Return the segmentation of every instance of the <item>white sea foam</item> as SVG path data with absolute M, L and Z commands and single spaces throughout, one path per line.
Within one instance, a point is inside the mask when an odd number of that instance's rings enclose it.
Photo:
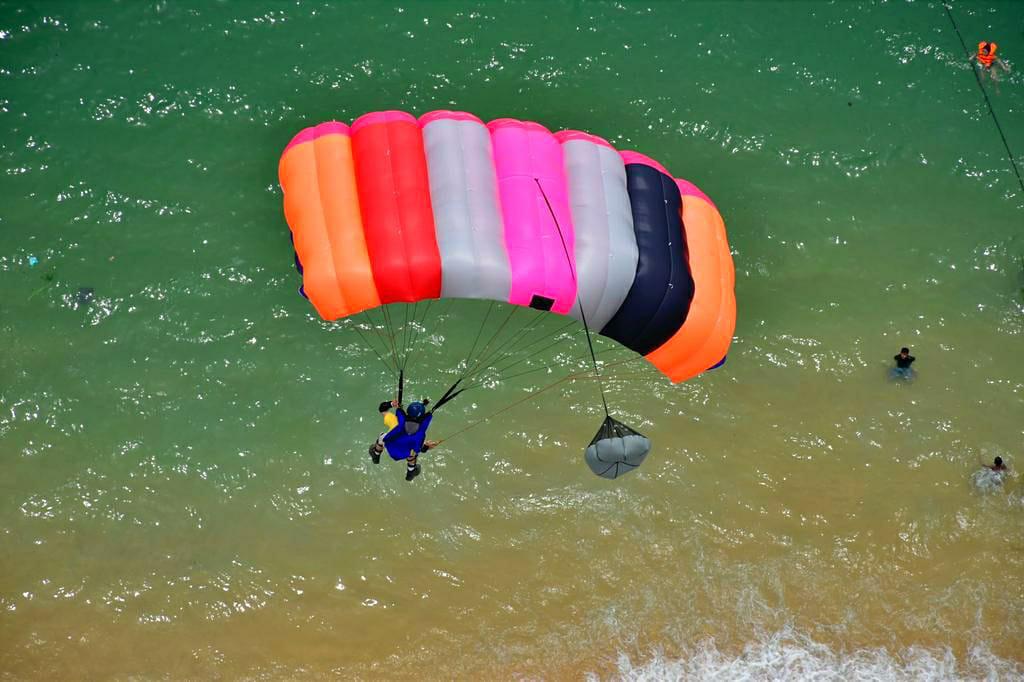
M 984 468 L 978 470 L 973 473 L 971 479 L 975 489 L 982 493 L 990 493 L 1002 489 L 1005 477 L 1005 472 L 999 471 L 994 471 L 988 468 Z
M 998 657 L 983 645 L 974 645 L 963 658 L 958 658 L 950 648 L 909 647 L 898 652 L 880 648 L 841 652 L 787 628 L 763 639 L 747 644 L 739 654 L 722 653 L 712 638 L 692 647 L 682 658 L 670 658 L 657 651 L 643 662 L 635 662 L 624 653 L 619 656 L 617 673 L 611 679 L 640 681 L 697 680 L 735 681 L 746 680 L 788 680 L 842 681 L 857 680 L 946 680 L 955 679 L 1024 680 L 1024 667 L 1021 662 Z M 596 680 L 601 677 L 592 673 L 587 679 Z

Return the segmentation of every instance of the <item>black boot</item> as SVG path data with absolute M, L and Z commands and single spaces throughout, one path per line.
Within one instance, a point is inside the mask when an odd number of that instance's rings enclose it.
M 380 460 L 381 452 L 377 449 L 377 445 L 374 444 L 369 447 L 369 454 L 371 459 L 374 464 L 379 464 Z
M 421 471 L 421 467 L 417 464 L 414 468 L 407 468 L 407 471 L 405 481 L 412 481 L 415 477 L 419 475 Z

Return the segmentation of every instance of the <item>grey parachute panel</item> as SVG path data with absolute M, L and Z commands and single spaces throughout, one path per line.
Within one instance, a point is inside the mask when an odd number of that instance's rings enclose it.
M 511 278 L 509 258 L 506 250 L 502 215 L 498 193 L 490 135 L 486 127 L 478 121 L 438 118 L 424 125 L 423 133 L 437 241 L 442 263 L 442 297 L 481 298 L 505 301 L 509 299 Z
M 562 143 L 575 238 L 574 251 L 579 298 L 568 314 L 582 322 L 581 302 L 589 327 L 600 330 L 611 320 L 627 296 L 633 284 L 638 260 L 638 252 L 623 160 L 614 149 L 588 140 L 576 139 Z
M 585 452 L 584 457 L 589 467 L 596 475 L 610 479 L 614 479 L 637 468 L 645 459 L 651 448 L 651 441 L 641 434 L 611 417 L 607 416 Z

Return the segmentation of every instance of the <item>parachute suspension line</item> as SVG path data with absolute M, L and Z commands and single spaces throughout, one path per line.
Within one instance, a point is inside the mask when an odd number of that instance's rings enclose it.
M 390 348 L 396 369 L 401 367 L 395 336 L 395 328 L 392 323 L 389 311 L 386 305 L 380 308 L 382 315 L 382 319 L 384 320 L 384 324 L 390 344 Z
M 488 353 L 492 345 L 508 325 L 512 318 L 522 309 L 518 306 L 512 306 L 509 313 L 491 336 L 480 352 L 472 367 L 466 372 L 464 376 L 469 377 L 476 373 L 479 369 L 484 359 L 489 356 Z
M 410 316 L 410 306 L 406 302 L 405 309 L 405 322 L 403 326 L 403 344 L 402 369 L 404 370 L 408 363 L 409 357 L 409 352 L 410 338 L 412 330 L 409 325 L 410 319 L 414 320 L 417 312 L 418 303 L 414 303 L 412 307 L 412 313 Z
M 494 307 L 495 302 L 491 300 L 484 318 L 479 327 L 472 346 L 469 353 L 466 357 L 466 368 L 449 387 L 444 393 L 436 402 L 430 412 L 431 414 L 446 403 L 453 399 L 465 389 L 458 389 L 459 385 L 469 375 L 472 359 Z
M 1024 193 L 1024 181 L 1001 125 L 997 117 L 981 77 L 979 68 L 972 66 L 972 70 L 979 88 L 982 93 L 990 115 L 1002 140 L 1008 159 L 1015 174 L 1022 191 Z M 970 58 L 971 54 L 956 22 L 948 3 L 943 2 L 944 9 L 963 48 L 966 55 Z
M 542 341 L 546 340 L 551 341 L 534 353 L 518 359 L 508 364 L 496 369 L 497 376 L 503 379 L 510 379 L 514 377 L 505 377 L 504 372 L 529 360 L 534 357 L 563 343 L 563 339 L 556 337 L 561 335 L 565 328 L 576 324 L 575 321 L 569 323 L 553 334 L 546 334 L 536 339 L 523 349 L 531 347 Z M 549 363 L 532 369 L 531 371 L 538 371 L 544 369 L 548 369 L 555 363 Z M 482 386 L 483 380 L 478 378 L 471 387 Z
M 514 317 L 520 312 L 521 306 L 513 306 L 502 321 L 493 332 L 489 332 L 487 339 L 481 346 L 480 341 L 484 336 L 484 330 L 494 308 L 493 300 L 488 307 L 488 311 L 479 329 L 472 348 L 466 359 L 466 367 L 433 408 L 435 410 L 445 403 L 453 399 L 463 391 L 481 386 L 480 375 L 505 358 L 510 353 L 509 349 L 525 338 L 533 331 L 543 316 L 543 311 L 539 311 L 535 316 L 522 324 L 506 338 L 501 337 Z M 467 381 L 466 385 L 458 388 L 463 381 Z
M 602 376 L 590 374 L 589 369 L 586 373 L 578 372 L 569 374 L 556 380 L 550 384 L 529 394 L 518 400 L 480 419 L 469 424 L 455 432 L 444 437 L 438 441 L 439 445 L 476 427 L 508 411 L 521 404 L 533 399 L 542 394 L 567 382 L 579 379 L 591 379 L 600 381 Z M 609 364 L 607 368 L 617 366 L 636 361 L 642 356 L 634 356 Z M 613 349 L 600 350 L 599 354 L 619 349 Z M 540 367 L 529 371 L 537 371 L 548 367 Z M 445 401 L 451 397 L 446 396 L 441 400 Z M 586 357 L 584 353 L 580 358 Z
M 445 442 L 488 421 L 493 418 L 510 410 L 515 407 L 544 393 L 578 376 L 572 374 L 557 380 L 545 387 L 533 392 L 485 417 L 469 424 L 455 432 L 439 440 L 438 445 Z
M 455 302 L 455 299 L 447 299 L 444 304 L 439 304 L 438 308 L 435 312 L 434 317 L 438 322 L 443 322 L 450 312 L 452 307 Z M 426 333 L 426 327 L 425 325 L 427 316 L 425 313 L 420 322 L 420 326 L 423 330 L 422 333 Z
M 495 363 L 514 354 L 520 353 L 524 350 L 541 341 L 561 332 L 562 327 L 553 331 L 544 330 L 543 322 L 549 318 L 549 313 L 545 311 L 538 311 L 535 316 L 520 329 L 517 338 L 509 340 L 504 346 L 501 353 L 494 357 Z M 534 332 L 539 330 L 539 334 L 534 337 Z M 532 337 L 531 342 L 523 344 Z
M 594 374 L 597 380 L 606 417 L 610 417 L 605 392 L 592 341 L 591 334 L 577 286 L 577 294 L 576 299 L 579 307 L 593 366 Z M 559 234 L 565 256 L 571 271 L 574 281 L 578 285 L 577 275 L 574 263 L 568 251 L 567 245 L 562 231 L 549 200 L 538 178 L 534 177 L 534 180 L 542 196 Z
M 381 307 L 381 318 L 379 322 L 366 310 L 360 312 L 358 321 L 353 319 L 351 327 L 356 331 L 364 346 L 369 347 L 379 361 L 398 382 L 398 393 L 400 403 L 403 390 L 404 374 L 413 356 L 412 352 L 434 301 L 430 299 L 420 314 L 418 303 L 413 303 L 411 311 L 408 303 L 404 312 L 406 322 L 402 330 L 396 329 L 395 322 L 386 307 Z M 380 338 L 383 345 L 383 353 L 372 339 L 374 335 Z M 369 337 L 362 328 L 364 325 L 369 329 Z M 398 337 L 401 333 L 402 337 L 400 350 Z M 411 323 L 413 328 L 409 329 Z
M 419 340 L 423 330 L 425 322 L 430 313 L 431 310 L 436 299 L 429 299 L 424 307 L 424 309 L 417 320 L 414 320 L 415 327 L 412 344 L 413 349 Z
M 548 370 L 552 368 L 552 364 L 543 365 L 526 370 L 507 376 L 501 377 L 505 380 L 508 381 L 544 370 Z M 622 348 L 615 347 L 597 351 L 598 355 L 623 350 Z M 588 357 L 589 353 L 585 352 L 572 359 L 576 361 L 582 360 Z M 611 367 L 620 363 L 613 363 L 605 366 L 606 370 Z M 634 356 L 625 360 L 629 361 L 634 360 L 640 356 Z M 518 362 L 501 369 L 504 371 L 518 363 Z M 603 375 L 595 378 L 601 379 Z M 560 340 L 555 343 L 560 343 Z
M 588 371 L 584 373 L 571 373 L 538 390 L 533 392 L 485 417 L 471 423 L 451 434 L 444 437 L 438 441 L 439 445 L 476 427 L 550 390 L 567 382 L 577 380 L 601 380 L 601 376 L 593 375 Z M 605 370 L 639 360 L 642 356 L 633 355 L 627 358 L 606 365 Z M 549 368 L 545 366 L 537 368 L 506 378 L 509 379 L 543 369 Z M 641 377 L 643 373 L 637 372 L 630 375 L 620 375 L 624 377 L 631 376 Z M 620 349 L 612 348 L 597 352 L 601 354 Z M 584 358 L 587 354 L 582 354 L 578 359 Z
M 448 315 L 456 299 L 447 299 L 443 310 L 438 312 L 437 317 L 440 319 L 442 319 Z
M 401 367 L 403 370 L 407 363 L 408 359 L 409 331 L 409 304 L 405 302 L 404 309 L 404 321 L 401 332 L 402 332 L 402 353 L 401 358 L 402 362 Z
M 412 304 L 411 313 L 408 302 L 405 307 L 405 323 L 403 327 L 403 350 L 402 369 L 407 368 L 410 358 L 411 352 L 414 347 L 413 343 L 413 339 L 416 329 L 416 319 L 418 314 L 419 302 L 417 301 Z
M 381 339 L 383 346 L 383 354 L 389 359 L 389 363 L 393 366 L 396 376 L 399 369 L 397 358 L 397 354 L 394 349 L 394 332 L 389 323 L 389 319 L 385 317 L 382 312 L 380 324 L 378 324 L 374 317 L 369 311 L 365 311 L 366 318 L 372 322 L 374 331 Z
M 476 360 L 477 369 L 473 370 L 469 373 L 474 374 L 480 371 L 479 366 L 487 362 L 497 355 L 507 349 L 509 345 L 518 341 L 524 330 L 532 324 L 536 322 L 536 318 L 528 320 L 515 331 L 509 334 L 508 338 L 502 340 L 498 340 L 504 329 L 515 315 L 519 312 L 520 308 L 517 306 L 511 309 L 509 314 L 506 319 L 481 351 Z M 497 340 L 497 345 L 492 349 L 489 347 Z
M 490 354 L 481 368 L 473 373 L 473 381 L 466 386 L 466 390 L 484 385 L 483 373 L 492 368 L 497 379 L 509 379 L 529 373 L 552 368 L 554 363 L 548 363 L 511 377 L 504 376 L 506 371 L 532 359 L 565 342 L 561 336 L 570 328 L 578 323 L 573 319 L 553 331 L 544 331 L 530 339 L 531 334 L 538 330 L 538 323 L 547 317 L 545 311 L 538 311 L 535 317 L 526 323 Z M 528 354 L 524 354 L 546 340 L 548 342 L 542 347 Z M 611 348 L 596 352 L 602 354 L 622 349 L 618 348 Z M 524 356 L 513 359 L 509 364 L 501 364 L 519 353 Z M 578 360 L 589 355 L 588 351 L 573 360 Z M 510 350 L 508 349 L 528 339 L 529 341 Z
M 536 328 L 539 321 L 546 313 L 539 310 L 534 317 L 523 324 L 506 339 L 500 342 L 489 354 L 481 355 L 478 362 L 478 368 L 471 373 L 474 378 L 479 378 L 483 373 L 492 368 L 511 354 L 523 349 L 516 349 L 515 346 L 529 336 Z
M 555 344 L 562 342 L 557 338 L 577 323 L 573 320 L 568 322 L 551 332 L 545 332 L 522 347 L 518 350 L 519 352 L 527 350 L 546 340 L 555 339 Z M 518 363 L 530 359 L 529 356 L 515 362 Z
M 573 320 L 553 331 L 540 330 L 540 334 L 531 338 L 547 315 L 546 311 L 537 311 L 534 316 L 522 324 L 506 338 L 498 342 L 494 349 L 489 352 L 481 353 L 475 366 L 465 374 L 473 380 L 465 389 L 481 387 L 485 383 L 483 376 L 489 370 L 494 369 L 513 355 L 520 354 L 544 341 L 553 339 L 575 324 Z M 561 343 L 561 340 L 556 339 L 543 348 L 541 352 Z M 496 378 L 500 378 L 506 368 L 495 369 Z M 528 360 L 531 356 L 526 356 L 514 361 L 512 365 Z M 513 313 L 518 313 L 519 307 L 513 309 Z M 523 343 L 530 339 L 528 343 Z
M 459 381 L 469 378 L 478 372 L 483 361 L 491 355 L 489 352 L 496 339 L 500 336 L 512 318 L 519 310 L 519 306 L 514 306 L 502 322 L 490 336 L 478 354 L 474 359 L 473 354 L 479 344 L 479 340 L 483 327 L 479 330 L 477 338 L 474 343 L 474 346 L 466 360 L 468 366 L 459 377 Z M 488 318 L 493 308 L 493 300 L 491 305 L 488 309 Z M 484 325 L 488 319 L 485 318 Z
M 493 373 L 495 379 L 502 379 L 502 373 L 504 369 L 497 366 L 503 362 L 514 353 L 525 351 L 526 348 L 531 347 L 538 342 L 551 338 L 547 333 L 523 347 L 498 354 L 494 354 L 492 358 L 476 372 L 473 378 L 473 383 L 466 388 L 473 388 L 482 386 L 486 383 L 485 376 L 490 370 L 494 370 Z M 519 362 L 529 359 L 529 355 L 516 362 Z M 549 346 L 557 345 L 558 340 Z
M 492 299 L 489 303 L 487 311 L 479 328 L 472 347 L 469 353 L 466 357 L 466 365 L 468 370 L 470 360 L 475 352 L 484 329 L 494 307 L 495 302 Z M 465 371 L 462 376 L 465 376 Z
M 365 345 L 371 348 L 378 359 L 385 368 L 394 376 L 396 376 L 396 370 L 383 356 L 378 350 L 375 344 L 371 343 L 359 327 L 359 323 L 353 325 L 353 327 L 358 334 Z M 375 330 L 372 321 L 367 321 L 371 328 Z M 365 317 L 365 312 L 363 313 Z
M 410 334 L 411 338 L 406 351 L 406 362 L 403 368 L 408 368 L 410 353 L 416 349 L 416 345 L 420 339 L 424 325 L 435 299 L 430 299 L 424 307 L 424 310 L 417 321 L 416 316 L 417 314 L 414 306 L 413 319 L 413 330 Z
M 404 326 L 399 326 L 398 321 L 398 315 L 397 311 L 391 311 L 386 306 L 382 309 L 388 313 L 388 322 L 391 329 L 390 333 L 393 340 L 396 363 L 400 369 L 402 366 L 402 360 L 401 341 L 400 337 L 404 329 Z
M 478 374 L 497 365 L 505 359 L 515 354 L 519 354 L 545 340 L 552 338 L 574 323 L 570 322 L 566 325 L 553 331 L 544 329 L 542 323 L 549 317 L 547 311 L 536 311 L 532 317 L 524 322 L 513 332 L 496 346 L 491 353 L 484 357 L 484 366 L 476 373 Z M 539 331 L 539 335 L 534 333 Z
M 549 371 L 553 368 L 554 363 L 550 363 L 502 377 L 503 381 L 512 381 L 518 378 L 546 370 Z M 586 352 L 572 359 L 575 363 L 588 358 L 589 353 Z M 617 351 L 623 349 L 617 348 L 609 348 L 597 352 L 598 355 Z M 593 376 L 581 377 L 578 373 L 570 373 L 578 378 L 603 379 L 607 374 L 598 377 Z M 605 370 L 620 363 L 616 362 L 605 366 Z M 637 355 L 620 362 L 636 360 Z

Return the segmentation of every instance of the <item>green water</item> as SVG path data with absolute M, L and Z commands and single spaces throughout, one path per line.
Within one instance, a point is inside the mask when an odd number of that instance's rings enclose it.
M 162 2 L 0 3 L 0 677 L 4 679 L 369 678 L 790 677 L 1024 676 L 1024 503 L 1018 478 L 987 495 L 970 485 L 980 459 L 1000 455 L 1017 468 L 1024 439 L 1024 197 L 946 13 L 937 2 L 731 3 L 182 3 Z M 592 132 L 651 155 L 710 194 L 726 218 L 737 270 L 738 328 L 726 367 L 675 387 L 638 362 L 608 370 L 611 408 L 653 438 L 657 448 L 638 473 L 611 483 L 590 475 L 579 456 L 602 416 L 593 382 L 567 383 L 453 440 L 424 458 L 424 475 L 406 485 L 398 465 L 372 467 L 365 446 L 380 429 L 375 407 L 394 387 L 350 328 L 322 323 L 299 295 L 276 178 L 277 157 L 292 135 L 306 125 L 389 109 L 459 108 L 488 119 L 509 115 Z M 468 303 L 433 322 L 410 379 L 411 392 L 438 395 L 481 311 Z M 956 1 L 952 11 L 969 46 L 991 38 L 1013 66 L 1024 56 L 1024 3 Z M 465 394 L 434 427 L 442 436 L 558 378 L 556 371 Z M 1024 77 L 1016 70 L 988 91 L 1011 148 L 1024 149 Z M 885 369 L 900 345 L 911 345 L 920 377 L 908 386 L 887 383 Z M 558 358 L 585 351 L 578 338 Z

